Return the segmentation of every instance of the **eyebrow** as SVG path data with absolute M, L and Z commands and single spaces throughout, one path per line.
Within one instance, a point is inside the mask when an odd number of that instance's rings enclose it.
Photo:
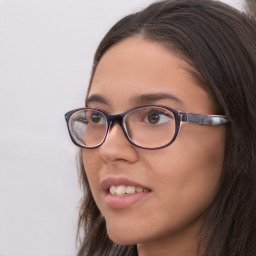
M 94 94 L 90 96 L 86 99 L 86 105 L 89 103 L 95 102 L 97 103 L 101 103 L 107 105 L 109 104 L 108 100 L 102 96 L 98 94 Z
M 167 99 L 171 100 L 181 105 L 183 104 L 183 101 L 173 94 L 164 92 L 156 92 L 158 93 L 153 93 L 140 95 L 133 97 L 131 100 L 132 103 L 143 104 L 145 104 L 160 100 Z
M 180 105 L 183 105 L 183 101 L 173 94 L 164 92 L 158 92 L 156 93 L 152 93 L 139 95 L 132 97 L 129 101 L 130 104 L 132 105 L 149 104 L 156 101 L 160 100 L 167 99 L 171 100 Z M 87 104 L 90 103 L 94 102 L 99 103 L 106 105 L 110 105 L 110 103 L 107 99 L 102 96 L 98 94 L 94 94 L 87 98 L 86 102 Z

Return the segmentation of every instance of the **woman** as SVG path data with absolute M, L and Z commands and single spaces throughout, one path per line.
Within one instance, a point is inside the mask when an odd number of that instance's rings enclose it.
M 84 190 L 84 196 L 80 212 L 79 227 L 84 233 L 78 255 L 125 255 L 220 256 L 256 256 L 256 215 L 255 211 L 256 195 L 255 191 L 256 185 L 256 132 L 256 37 L 255 22 L 236 10 L 222 3 L 208 0 L 167 0 L 152 4 L 142 11 L 125 17 L 112 27 L 100 44 L 96 52 L 85 108 L 72 111 L 66 114 L 70 134 L 74 143 L 82 148 L 81 173 Z

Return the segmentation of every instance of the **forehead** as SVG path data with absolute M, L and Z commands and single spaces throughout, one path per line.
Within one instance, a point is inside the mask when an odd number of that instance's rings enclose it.
M 124 110 L 136 104 L 136 99 L 143 95 L 168 94 L 177 99 L 173 104 L 183 104 L 185 109 L 191 100 L 200 98 L 205 102 L 210 100 L 208 93 L 202 87 L 189 70 L 193 69 L 183 59 L 173 52 L 168 50 L 160 44 L 145 40 L 141 38 L 129 38 L 113 46 L 104 54 L 97 67 L 93 78 L 89 93 L 89 97 L 95 98 L 94 95 L 98 95 L 105 99 L 108 104 L 111 108 Z M 168 99 L 168 103 L 172 104 L 172 99 Z M 145 102 L 149 104 L 154 102 Z M 171 107 L 176 107 L 172 105 Z

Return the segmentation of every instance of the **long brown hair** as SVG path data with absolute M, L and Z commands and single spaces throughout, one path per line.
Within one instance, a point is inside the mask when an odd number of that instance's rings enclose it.
M 220 112 L 228 117 L 231 122 L 227 129 L 225 156 L 219 190 L 211 206 L 208 210 L 202 236 L 200 256 L 256 256 L 256 31 L 254 19 L 223 3 L 210 0 L 167 0 L 154 3 L 142 11 L 126 16 L 114 25 L 102 40 L 96 52 L 94 60 L 91 79 L 101 58 L 107 50 L 115 44 L 130 37 L 140 36 L 147 40 L 160 43 L 183 58 L 193 67 L 196 78 L 203 80 L 205 85 L 214 98 Z M 79 221 L 79 229 L 82 234 L 80 248 L 77 256 L 118 256 L 137 255 L 136 245 L 124 246 L 114 244 L 107 236 L 105 221 L 97 207 L 92 195 L 81 159 L 80 173 L 84 191 L 84 196 L 81 202 Z

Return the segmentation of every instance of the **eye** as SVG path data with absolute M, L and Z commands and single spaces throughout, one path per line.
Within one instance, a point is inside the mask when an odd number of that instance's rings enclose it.
M 88 120 L 84 118 L 79 118 L 75 120 L 78 121 L 78 122 L 88 124 Z
M 90 119 L 92 123 L 103 124 L 105 123 L 105 119 L 106 120 L 104 115 L 98 112 L 94 112 L 93 114 L 92 112 Z
M 83 124 L 88 124 L 88 119 L 87 112 L 83 111 L 80 111 L 74 115 L 72 120 L 74 120 L 72 121 L 78 123 Z
M 163 124 L 168 122 L 172 119 L 171 116 L 170 116 L 166 113 L 162 112 L 158 110 L 152 110 L 148 112 L 146 119 L 147 119 L 146 121 L 150 124 Z

